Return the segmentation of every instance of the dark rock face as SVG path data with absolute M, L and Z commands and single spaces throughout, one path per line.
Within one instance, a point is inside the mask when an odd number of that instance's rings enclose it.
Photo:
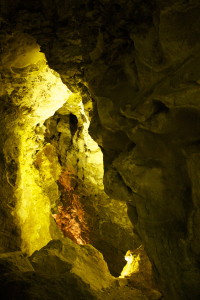
M 125 1 L 85 1 L 57 1 L 51 2 L 43 1 L 41 6 L 37 1 L 34 7 L 28 4 L 20 6 L 20 0 L 14 5 L 18 11 L 16 19 L 17 29 L 24 30 L 36 37 L 46 55 L 50 66 L 60 73 L 63 80 L 72 90 L 81 91 L 85 102 L 87 97 L 93 97 L 95 112 L 90 130 L 91 134 L 102 148 L 104 154 L 105 174 L 104 182 L 106 191 L 110 196 L 127 202 L 131 221 L 135 225 L 153 265 L 155 276 L 161 287 L 166 299 L 200 299 L 200 280 L 199 257 L 200 253 L 199 218 L 199 158 L 200 122 L 199 89 L 200 77 L 199 70 L 200 6 L 198 1 Z M 9 16 L 9 8 L 4 6 L 4 18 Z
M 47 261 L 44 260 L 44 256 L 41 257 L 39 252 L 34 255 L 31 259 L 26 258 L 21 251 L 2 254 L 0 256 L 1 275 L 0 282 L 0 288 L 1 294 L 4 298 L 9 300 L 14 299 L 59 299 L 96 299 L 94 291 L 90 290 L 90 285 L 82 280 L 78 273 L 70 272 L 73 262 L 68 260 L 70 257 L 61 254 L 63 246 L 61 241 L 53 241 L 42 250 L 45 254 Z M 70 246 L 70 241 L 69 239 L 68 251 L 73 251 L 73 258 L 75 259 L 77 255 L 76 250 L 74 252 Z M 99 252 L 93 252 L 93 258 Z M 82 257 L 84 264 L 84 253 L 81 257 Z M 93 251 L 92 247 L 89 251 Z M 101 262 L 101 255 L 99 258 Z

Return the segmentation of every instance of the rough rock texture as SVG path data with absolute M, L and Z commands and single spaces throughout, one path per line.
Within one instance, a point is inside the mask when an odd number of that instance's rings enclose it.
M 65 235 L 78 243 L 90 243 L 97 247 L 104 255 L 113 274 L 119 275 L 124 263 L 123 256 L 128 249 L 137 247 L 140 241 L 132 232 L 132 225 L 128 219 L 125 204 L 109 198 L 103 191 L 103 156 L 98 146 L 92 139 L 88 133 L 90 104 L 84 109 L 79 93 L 72 94 L 61 81 L 57 73 L 48 67 L 43 53 L 39 52 L 39 48 L 34 38 L 27 34 L 16 31 L 12 34 L 7 32 L 2 32 L 1 75 L 1 100 L 8 107 L 7 111 L 2 105 L 2 133 L 6 127 L 7 135 L 2 142 L 3 153 L 6 167 L 1 179 L 5 178 L 13 196 L 8 202 L 8 192 L 1 191 L 5 199 L 5 205 L 11 205 L 10 210 L 19 228 L 12 228 L 12 219 L 7 217 L 2 228 L 2 252 L 19 249 L 21 236 L 21 249 L 27 253 L 31 254 L 42 247 L 53 238 L 59 238 L 62 234 L 55 230 L 52 214 Z M 17 241 L 15 236 L 17 230 L 22 232 Z M 9 222 L 7 233 L 4 228 Z M 7 242 L 13 234 L 12 242 Z M 8 215 L 9 210 L 4 213 Z
M 39 47 L 33 38 L 26 34 L 16 32 L 15 34 L 6 34 L 2 35 L 2 43 L 4 47 L 1 54 L 2 65 L 1 66 L 1 83 L 2 119 L 3 127 L 1 133 L 4 137 L 1 146 L 5 163 L 5 168 L 1 178 L 6 178 L 11 197 L 8 196 L 8 192 L 2 193 L 3 200 L 2 205 L 8 205 L 21 233 L 21 249 L 29 254 L 43 246 L 52 239 L 49 231 L 51 207 L 48 195 L 44 193 L 42 183 L 46 178 L 50 177 L 48 184 L 52 185 L 51 192 L 55 198 L 59 196 L 53 184 L 58 178 L 59 174 L 59 168 L 56 156 L 52 152 L 51 159 L 54 164 L 54 168 L 50 163 L 46 167 L 46 174 L 43 178 L 33 164 L 38 151 L 43 147 L 44 133 L 43 123 L 48 118 L 59 108 L 63 105 L 71 92 L 66 87 L 61 81 L 59 76 L 47 66 L 44 55 L 39 51 Z
M 80 96 L 76 94 L 69 98 L 66 104 L 56 112 L 56 114 L 45 122 L 45 126 L 47 127 L 45 139 L 55 148 L 59 159 L 62 170 L 58 184 L 61 196 L 53 208 L 53 211 L 60 225 L 63 229 L 66 216 L 63 209 L 61 214 L 63 221 L 59 221 L 59 214 L 57 214 L 57 206 L 68 209 L 68 216 L 73 214 L 73 203 L 77 202 L 76 206 L 80 213 L 74 214 L 73 220 L 83 218 L 83 223 L 80 219 L 79 225 L 82 229 L 78 229 L 80 233 L 78 238 L 83 238 L 83 243 L 90 243 L 103 253 L 111 271 L 115 275 L 119 275 L 124 264 L 124 255 L 127 249 L 135 249 L 140 243 L 139 238 L 133 234 L 131 225 L 127 217 L 127 209 L 123 202 L 119 202 L 108 197 L 103 190 L 103 167 L 102 163 L 103 159 L 102 154 L 97 144 L 91 138 L 88 133 L 89 120 L 87 118 L 87 107 L 84 112 Z M 73 240 L 74 230 L 77 223 L 75 220 L 74 225 L 71 221 L 71 236 Z M 64 232 L 69 237 L 69 230 Z M 81 210 L 85 213 L 82 215 Z M 71 205 L 69 203 L 71 198 Z
M 102 252 L 113 275 L 119 275 L 124 264 L 124 255 L 127 250 L 137 247 L 140 241 L 132 232 L 132 225 L 128 219 L 126 205 L 110 198 L 103 192 L 103 156 L 98 146 L 88 134 L 91 104 L 88 100 L 85 109 L 82 103 L 82 97 L 77 93 L 72 94 L 61 81 L 58 74 L 48 67 L 44 56 L 34 38 L 28 34 L 17 31 L 11 33 L 6 26 L 6 31 L 2 30 L 1 75 L 2 123 L 2 134 L 6 128 L 8 134 L 2 141 L 3 157 L 5 161 L 4 172 L 2 176 L 8 186 L 8 192 L 2 191 L 3 205 L 10 206 L 10 211 L 5 209 L 5 219 L 1 231 L 2 252 L 20 249 L 29 255 L 44 246 L 53 238 L 62 238 L 62 233 L 57 230 L 53 218 L 54 217 L 65 236 L 69 237 L 75 242 L 81 244 L 91 243 Z M 8 197 L 9 190 L 12 195 L 13 199 Z M 12 226 L 12 216 L 15 218 Z M 7 232 L 4 230 L 7 225 Z M 7 214 L 12 213 L 11 217 Z
M 161 299 L 161 293 L 156 289 L 155 282 L 153 282 L 152 270 L 152 266 L 146 253 L 142 245 L 141 246 L 134 250 L 128 251 L 127 252 L 125 256 L 127 263 L 123 269 L 120 278 L 124 278 L 124 282 L 126 279 L 128 283 L 128 286 L 132 286 L 140 290 L 150 299 Z
M 109 271 L 107 265 L 103 259 L 103 255 L 90 245 L 79 246 L 74 243 L 69 239 L 65 238 L 66 239 L 56 241 L 52 241 L 46 246 L 40 250 L 35 252 L 30 259 L 32 263 L 35 270 L 41 273 L 47 273 L 46 267 L 48 264 L 50 268 L 47 272 L 55 275 L 56 272 L 58 277 L 66 269 L 81 278 L 81 280 L 91 288 L 91 290 L 98 291 L 105 289 L 111 286 L 114 281 L 114 277 L 111 276 Z M 56 261 L 59 260 L 59 263 Z
M 59 73 L 64 83 L 74 91 L 81 91 L 84 102 L 87 96 L 93 98 L 95 112 L 90 130 L 93 137 L 103 149 L 105 174 L 104 179 L 106 191 L 112 198 L 127 201 L 129 216 L 141 238 L 153 266 L 154 274 L 167 300 L 200 299 L 200 280 L 199 257 L 200 253 L 199 220 L 199 142 L 200 135 L 199 86 L 199 68 L 200 6 L 198 0 L 184 1 L 180 0 L 172 1 L 159 0 L 151 1 L 136 0 L 132 1 L 75 1 L 36 1 L 22 4 L 20 0 L 11 2 L 10 8 L 5 2 L 2 6 L 2 26 L 7 26 L 9 15 L 18 29 L 23 30 L 36 37 L 44 52 L 51 67 Z M 16 18 L 12 18 L 15 10 Z
M 68 299 L 92 299 L 101 300 L 106 299 L 110 300 L 131 299 L 140 300 L 155 299 L 157 298 L 148 297 L 138 289 L 127 285 L 123 285 L 120 281 L 111 276 L 102 255 L 94 248 L 91 245 L 81 246 L 74 244 L 70 239 L 66 238 L 61 240 L 53 240 L 40 250 L 35 252 L 30 258 L 25 257 L 21 251 L 0 254 L 0 265 L 1 269 L 0 286 L 1 295 L 7 300 L 15 299 L 19 300 L 24 299 L 29 299 L 33 300 L 40 299 L 46 300 L 55 299 L 61 300 Z
M 21 252 L 15 252 L 3 254 L 0 255 L 1 274 L 0 285 L 0 290 L 5 299 L 79 299 L 96 299 L 95 292 L 102 289 L 102 287 L 106 287 L 110 286 L 113 280 L 100 253 L 89 245 L 87 248 L 78 248 L 80 247 L 65 239 L 63 245 L 61 241 L 52 241 L 44 248 L 40 251 L 35 253 L 31 258 L 32 259 L 25 258 Z M 94 276 L 84 276 L 80 273 L 87 268 L 88 273 L 92 274 Z M 100 278 L 97 277 L 103 274 L 105 275 Z M 95 276 L 98 280 L 94 281 Z M 83 276 L 85 279 L 81 280 Z M 81 267 L 85 266 L 82 270 Z

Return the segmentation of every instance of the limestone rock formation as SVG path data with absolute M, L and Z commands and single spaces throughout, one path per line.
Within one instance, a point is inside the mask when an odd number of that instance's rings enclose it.
M 76 275 L 81 278 L 83 282 L 88 285 L 94 291 L 100 291 L 109 287 L 113 284 L 114 280 L 110 273 L 101 253 L 100 253 L 94 248 L 90 245 L 82 246 L 77 245 L 67 238 L 60 240 L 56 241 L 52 241 L 46 246 L 40 250 L 35 252 L 30 259 L 32 263 L 35 270 L 41 273 L 50 273 L 54 275 L 54 277 L 56 272 L 58 277 L 63 273 L 65 269 Z M 46 270 L 47 266 L 49 266 L 49 270 Z
M 25 257 L 21 251 L 0 254 L 0 265 L 1 269 L 0 286 L 1 295 L 6 299 L 15 299 L 19 300 L 24 299 L 42 299 L 46 300 L 55 299 L 96 299 L 101 300 L 106 299 L 110 300 L 131 299 L 128 297 L 133 297 L 133 299 L 138 300 L 156 299 L 157 298 L 147 297 L 139 289 L 126 286 L 121 286 L 120 282 L 110 275 L 107 265 L 103 259 L 103 255 L 90 245 L 84 246 L 77 245 L 67 238 L 50 241 L 45 247 L 40 250 L 35 252 L 30 258 Z
M 155 284 L 152 279 L 153 279 L 152 272 L 152 266 L 146 253 L 142 245 L 136 249 L 127 251 L 125 258 L 127 262 L 121 273 L 121 274 L 120 278 L 124 278 L 124 281 L 127 280 L 128 284 L 143 291 L 144 294 L 150 299 L 161 299 L 161 294 L 156 288 Z
M 200 5 L 198 0 L 176 1 L 153 0 L 149 1 L 139 0 L 129 1 L 121 0 L 75 1 L 71 0 L 39 1 L 27 2 L 10 0 L 1 4 L 1 104 L 1 132 L 7 132 L 1 135 L 1 176 L 2 180 L 1 193 L 6 201 L 2 201 L 1 207 L 3 223 L 1 252 L 20 250 L 21 240 L 24 249 L 28 247 L 24 232 L 31 227 L 31 220 L 26 218 L 26 206 L 30 212 L 29 201 L 24 200 L 30 192 L 29 188 L 24 189 L 21 183 L 25 180 L 27 186 L 31 186 L 28 177 L 19 177 L 22 161 L 26 166 L 27 175 L 34 160 L 38 172 L 33 181 L 37 182 L 39 174 L 43 174 L 48 165 L 47 177 L 51 174 L 50 184 L 52 188 L 47 191 L 38 216 L 33 210 L 32 218 L 37 220 L 35 225 L 34 250 L 39 249 L 52 238 L 47 228 L 51 211 L 49 199 L 53 199 L 53 209 L 59 201 L 60 192 L 56 183 L 68 159 L 73 163 L 69 166 L 75 168 L 78 182 L 83 174 L 77 165 L 88 160 L 82 150 L 75 158 L 72 154 L 74 148 L 90 150 L 80 143 L 78 134 L 83 135 L 83 119 L 92 119 L 89 131 L 102 150 L 104 163 L 104 184 L 106 193 L 116 200 L 111 204 L 112 220 L 116 217 L 115 201 L 119 200 L 118 210 L 125 212 L 125 207 L 120 201 L 127 203 L 129 217 L 143 244 L 152 264 L 154 276 L 166 300 L 198 300 L 200 296 L 200 278 L 199 257 L 200 253 L 199 220 L 199 156 L 200 125 L 199 94 Z M 34 69 L 45 68 L 40 54 L 37 60 L 38 44 L 45 55 L 50 67 L 59 73 L 64 84 L 74 93 L 81 95 L 82 105 L 87 113 L 84 117 L 69 110 L 69 115 L 73 114 L 71 126 L 66 126 L 68 120 L 60 107 L 64 105 L 63 97 L 56 103 L 56 107 L 43 118 L 38 102 L 31 95 L 29 88 L 36 84 L 37 76 L 32 81 Z M 105 237 L 104 221 L 100 220 L 98 229 L 100 238 L 95 241 L 96 245 L 106 243 L 109 235 Z M 95 225 L 98 217 L 96 203 L 91 210 L 87 209 L 86 219 L 93 215 L 90 226 Z M 28 91 L 19 93 L 24 74 L 29 77 Z M 17 227 L 14 214 L 16 202 L 23 217 Z M 58 151 L 59 156 L 52 154 L 51 161 L 45 154 L 45 147 Z M 37 123 L 41 124 L 36 129 L 38 141 L 33 145 L 30 138 Z M 84 204 L 84 184 L 79 184 L 80 198 Z M 94 190 L 86 195 L 90 199 L 86 205 L 89 209 L 95 198 L 90 197 Z M 41 214 L 46 221 L 46 227 L 40 227 L 37 219 L 41 219 Z M 35 195 L 41 195 L 45 183 L 41 183 Z M 49 133 L 41 134 L 45 119 Z M 20 99 L 19 95 L 28 95 L 30 103 Z M 31 147 L 30 156 L 26 158 L 26 147 Z M 47 70 L 49 75 L 59 77 L 54 71 Z M 25 128 L 25 123 L 29 118 L 32 124 Z M 40 139 L 49 139 L 47 147 Z M 46 239 L 42 242 L 38 237 L 40 233 Z M 103 218 L 108 219 L 107 212 L 102 212 Z M 25 56 L 23 48 L 31 49 Z M 28 145 L 20 151 L 18 145 L 24 145 Z M 111 235 L 108 248 L 113 244 Z M 60 89 L 66 92 L 65 86 L 61 85 Z M 100 206 L 104 208 L 105 198 Z M 73 189 L 78 185 L 74 180 Z M 46 72 L 42 78 L 46 82 Z M 16 185 L 21 187 L 16 193 Z M 38 196 L 33 196 L 35 204 Z M 52 116 L 60 108 L 57 115 Z M 56 133 L 54 139 L 51 132 Z M 140 244 L 137 240 L 135 247 Z M 62 144 L 67 145 L 64 150 Z M 51 164 L 55 167 L 52 171 Z M 87 162 L 92 165 L 93 161 Z
M 103 252 L 113 274 L 119 275 L 124 263 L 123 257 L 127 249 L 136 247 L 140 241 L 132 234 L 132 226 L 127 217 L 125 205 L 109 198 L 103 191 L 103 156 L 98 146 L 88 134 L 90 104 L 85 110 L 82 103 L 82 99 L 78 93 L 71 93 L 61 81 L 59 75 L 48 67 L 44 54 L 40 50 L 34 38 L 27 34 L 15 31 L 12 35 L 5 32 L 2 36 L 2 43 L 4 47 L 2 54 L 2 65 L 1 92 L 2 102 L 11 107 L 7 110 L 2 105 L 2 132 L 6 129 L 8 134 L 2 142 L 3 156 L 5 160 L 5 166 L 2 170 L 2 178 L 8 186 L 13 199 L 4 192 L 5 201 L 1 203 L 10 209 L 4 213 L 6 217 L 3 227 L 8 223 L 7 233 L 2 227 L 2 252 L 21 249 L 29 255 L 44 246 L 53 238 L 59 238 L 63 234 L 55 230 L 54 217 L 64 234 L 78 243 L 91 243 Z M 12 215 L 16 224 L 12 230 Z M 114 212 L 118 206 L 118 213 Z M 14 237 L 18 231 L 18 236 Z M 9 218 L 8 213 L 12 214 Z M 11 239 L 13 233 L 14 239 Z
M 31 260 L 25 258 L 21 252 L 15 252 L 3 254 L 0 255 L 1 274 L 0 283 L 0 290 L 5 299 L 82 299 L 97 299 L 93 293 L 95 288 L 97 289 L 102 287 L 99 282 L 99 286 L 93 286 L 93 289 L 90 289 L 89 280 L 90 282 L 89 275 L 87 278 L 87 283 L 81 279 L 80 268 L 81 264 L 79 264 L 81 261 L 77 261 L 77 254 L 68 246 L 68 253 L 64 255 L 62 253 L 62 243 L 59 241 L 53 241 L 42 250 L 46 255 L 40 255 L 40 253 L 35 253 Z M 102 258 L 98 257 L 98 252 L 93 250 L 93 259 L 97 259 L 101 270 L 105 275 L 105 265 L 103 269 L 101 265 Z M 90 259 L 90 266 L 94 263 L 91 262 L 90 258 L 84 249 L 80 257 L 84 265 L 84 260 Z M 70 273 L 70 269 L 72 269 L 73 260 L 74 258 L 76 264 L 74 272 Z M 108 279 L 104 277 L 104 285 L 109 284 L 109 280 L 105 280 Z M 96 263 L 89 271 L 94 271 Z M 89 267 L 89 264 L 86 263 L 85 267 Z M 70 257 L 69 255 L 69 251 L 72 251 Z M 110 276 L 110 282 L 112 279 L 111 274 Z M 99 268 L 97 272 L 98 275 Z

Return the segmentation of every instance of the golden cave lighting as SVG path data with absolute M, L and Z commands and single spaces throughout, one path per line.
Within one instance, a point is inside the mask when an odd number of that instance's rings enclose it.
M 32 71 L 30 71 L 23 80 L 23 86 L 18 89 L 13 101 L 15 106 L 19 108 L 19 117 L 14 125 L 12 131 L 13 135 L 7 141 L 8 145 L 6 146 L 10 152 L 15 151 L 13 140 L 17 140 L 17 147 L 19 152 L 18 161 L 18 167 L 15 194 L 17 201 L 16 207 L 13 213 L 20 228 L 22 242 L 21 247 L 22 251 L 30 255 L 36 250 L 40 249 L 44 246 L 51 240 L 50 227 L 51 203 L 48 195 L 44 191 L 44 186 L 53 185 L 58 178 L 53 178 L 50 164 L 46 161 L 47 165 L 45 177 L 41 177 L 38 170 L 34 167 L 34 162 L 37 152 L 41 151 L 44 144 L 44 125 L 45 120 L 52 116 L 68 99 L 71 93 L 61 80 L 60 76 L 54 71 L 49 68 L 45 60 L 39 62 Z
M 133 256 L 130 252 L 129 254 L 130 251 L 129 250 L 125 256 L 125 259 L 130 265 L 133 261 Z
M 124 267 L 121 273 L 120 279 L 121 278 L 129 277 L 131 274 L 136 273 L 139 271 L 139 267 L 140 255 L 134 255 L 134 251 L 128 250 L 125 256 L 125 261 L 126 259 L 127 263 Z
M 61 201 L 63 204 L 63 206 L 58 206 L 58 213 L 53 215 L 54 218 L 58 226 L 63 232 L 64 236 L 68 237 L 76 243 L 79 244 L 89 244 L 89 230 L 87 224 L 85 220 L 85 216 L 83 208 L 78 195 L 76 194 L 77 182 L 74 172 L 67 170 L 69 171 L 62 172 L 58 181 L 58 184 L 60 188 L 61 196 Z

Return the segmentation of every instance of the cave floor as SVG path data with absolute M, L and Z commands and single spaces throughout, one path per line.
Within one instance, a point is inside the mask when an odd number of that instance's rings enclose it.
M 100 300 L 129 300 L 158 300 L 160 299 L 165 300 L 162 296 L 159 291 L 146 287 L 147 286 L 142 287 L 140 283 L 139 286 L 137 283 L 129 279 L 123 278 L 116 278 L 117 282 L 117 287 L 111 288 L 109 288 L 102 292 L 97 295 L 97 299 Z

